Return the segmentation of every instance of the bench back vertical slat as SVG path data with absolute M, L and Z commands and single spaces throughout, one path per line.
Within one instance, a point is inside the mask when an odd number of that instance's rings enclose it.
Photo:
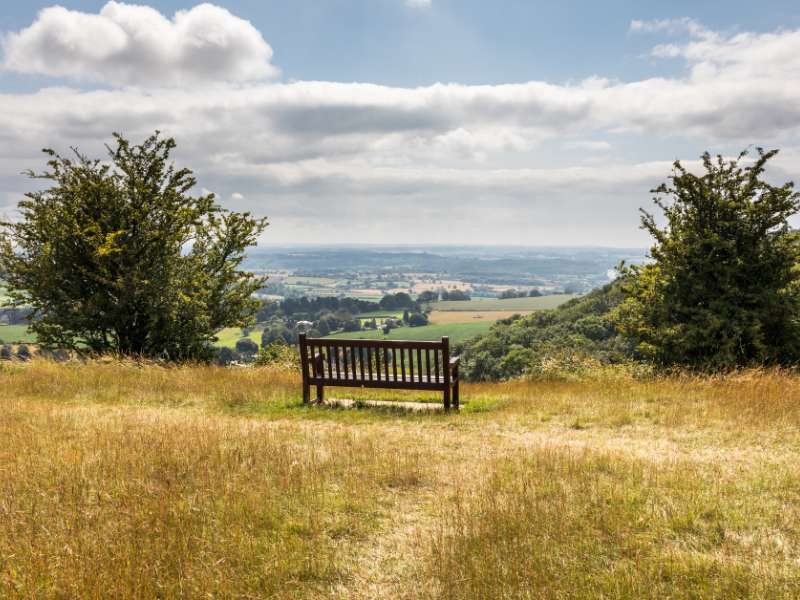
M 434 373 L 437 382 L 440 376 L 440 354 L 439 350 L 433 350 L 434 358 L 434 366 L 435 368 Z
M 416 355 L 417 364 L 416 364 L 418 376 L 418 381 L 423 382 L 423 370 L 422 357 L 421 348 L 417 348 Z
M 325 359 L 327 366 L 327 377 L 331 378 L 333 373 L 332 368 L 332 356 L 330 350 L 330 346 L 325 346 Z M 321 349 L 322 351 L 322 346 Z
M 357 364 L 355 348 L 351 348 L 349 352 L 350 352 L 351 367 L 351 377 L 354 381 L 358 379 L 357 370 L 356 366 Z
M 431 363 L 430 350 L 426 349 L 425 352 L 425 368 L 426 382 L 431 382 Z
M 400 348 L 400 364 L 401 380 L 406 383 L 406 377 L 405 354 L 405 349 Z

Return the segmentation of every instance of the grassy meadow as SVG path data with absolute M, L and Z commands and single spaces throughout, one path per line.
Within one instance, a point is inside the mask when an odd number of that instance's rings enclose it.
M 4 343 L 12 344 L 17 343 L 31 343 L 36 341 L 36 335 L 29 331 L 27 325 L 0 325 L 0 339 Z
M 229 369 L 202 366 L 166 367 L 123 362 L 58 363 L 38 361 L 2 364 L 0 380 L 0 598 L 427 598 L 797 598 L 800 591 L 800 376 L 791 373 L 750 371 L 719 378 L 674 377 L 639 380 L 602 372 L 587 380 L 464 385 L 460 414 L 371 408 L 349 409 L 301 405 L 299 377 L 291 368 Z M 330 395 L 360 399 L 431 399 L 426 394 L 361 390 L 329 390 Z
M 353 332 L 341 332 L 327 336 L 331 338 L 356 339 L 420 340 L 437 340 L 444 336 L 449 336 L 451 343 L 464 341 L 488 332 L 494 321 L 485 320 L 466 323 L 452 323 L 438 324 L 432 323 L 426 326 L 414 327 L 403 327 L 390 330 L 389 334 L 384 334 L 381 329 L 371 330 L 364 330 Z
M 546 296 L 503 299 L 476 299 L 468 301 L 441 301 L 433 304 L 432 308 L 438 311 L 510 311 L 514 312 L 543 310 L 555 308 L 578 296 L 570 294 L 555 294 Z

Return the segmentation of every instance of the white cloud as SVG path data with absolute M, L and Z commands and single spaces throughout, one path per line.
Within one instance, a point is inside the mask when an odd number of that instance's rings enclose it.
M 415 8 L 429 8 L 432 4 L 432 0 L 405 0 L 406 5 Z
M 74 144 L 90 155 L 99 156 L 112 131 L 122 131 L 137 141 L 157 128 L 178 139 L 177 161 L 194 169 L 203 187 L 225 191 L 224 200 L 271 217 L 270 240 L 388 241 L 466 241 L 534 243 L 642 243 L 645 237 L 637 228 L 637 207 L 650 204 L 648 190 L 665 179 L 676 153 L 692 159 L 705 149 L 735 151 L 753 143 L 782 148 L 778 177 L 800 168 L 800 31 L 782 30 L 766 34 L 701 33 L 702 26 L 681 20 L 677 23 L 631 25 L 632 31 L 689 34 L 661 53 L 682 60 L 686 70 L 678 76 L 619 82 L 596 76 L 574 85 L 561 85 L 540 81 L 501 85 L 437 84 L 413 89 L 370 84 L 305 81 L 290 83 L 255 82 L 205 87 L 202 94 L 182 88 L 86 90 L 55 88 L 20 94 L 0 94 L 0 198 L 12 199 L 31 185 L 18 175 L 23 169 L 43 164 L 37 149 L 46 146 L 64 150 Z
M 2 41 L 5 69 L 21 73 L 37 74 L 114 84 L 149 86 L 167 86 L 206 82 L 258 80 L 277 74 L 277 69 L 271 64 L 272 50 L 257 30 L 248 22 L 233 15 L 225 9 L 208 3 L 200 4 L 189 10 L 176 12 L 171 21 L 151 7 L 109 1 L 98 14 L 75 11 L 58 6 L 42 9 L 33 24 L 22 30 L 5 35 Z

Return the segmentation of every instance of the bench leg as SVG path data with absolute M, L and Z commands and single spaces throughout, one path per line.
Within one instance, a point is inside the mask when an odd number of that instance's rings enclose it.
M 443 399 L 445 411 L 449 411 L 451 406 L 451 392 L 450 387 L 448 384 L 445 388 L 443 393 L 444 397 Z
M 302 390 L 303 398 L 303 402 L 304 404 L 308 404 L 310 400 L 310 387 L 307 383 L 303 383 Z
M 460 407 L 459 394 L 459 382 L 457 379 L 454 383 L 452 396 L 454 408 L 458 411 Z
M 324 386 L 320 385 L 316 385 L 316 402 L 322 404 L 324 400 Z

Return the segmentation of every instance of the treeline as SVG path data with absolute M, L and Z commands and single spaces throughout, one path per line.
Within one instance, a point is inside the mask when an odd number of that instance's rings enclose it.
M 262 348 L 273 343 L 293 344 L 297 342 L 301 324 L 308 335 L 315 337 L 323 337 L 338 331 L 356 332 L 366 328 L 378 328 L 375 319 L 368 320 L 363 324 L 357 315 L 366 313 L 403 311 L 403 319 L 387 319 L 383 327 L 391 327 L 407 324 L 414 326 L 428 322 L 423 313 L 420 303 L 404 292 L 386 295 L 377 302 L 345 297 L 288 298 L 278 301 L 265 301 L 256 314 L 257 323 L 263 325 L 262 340 Z

